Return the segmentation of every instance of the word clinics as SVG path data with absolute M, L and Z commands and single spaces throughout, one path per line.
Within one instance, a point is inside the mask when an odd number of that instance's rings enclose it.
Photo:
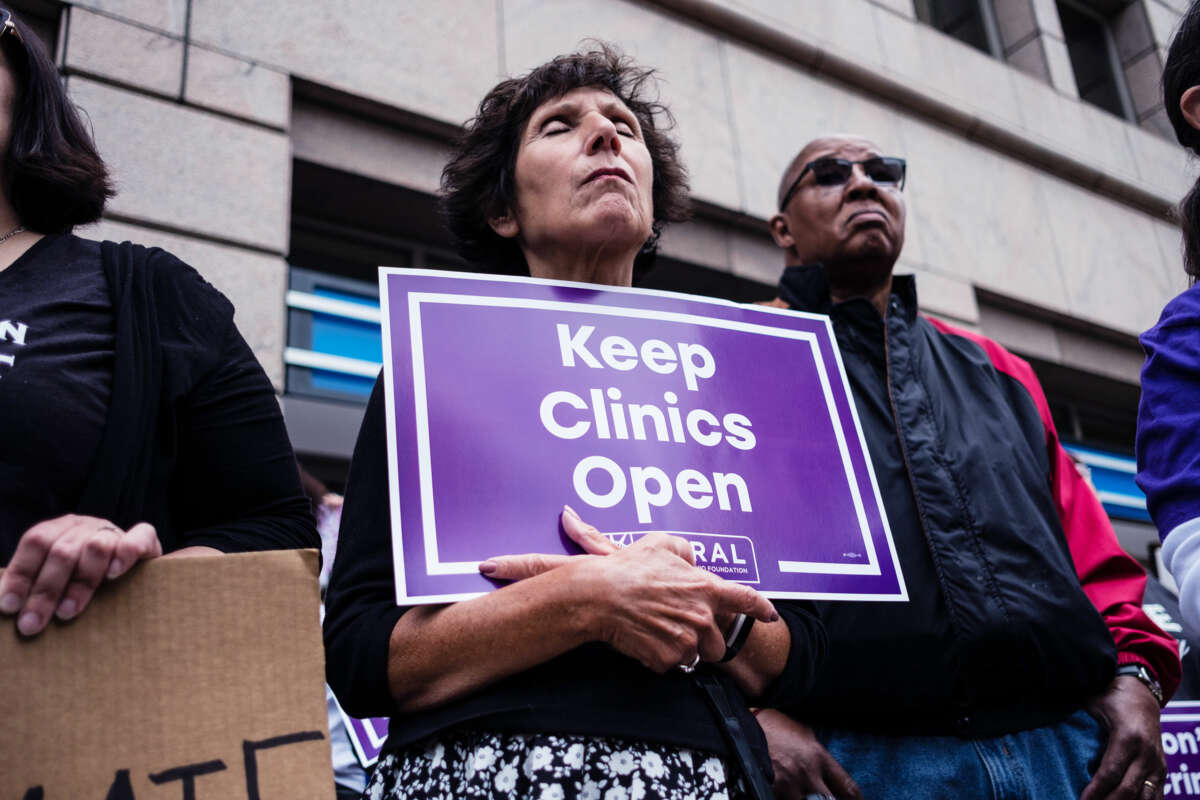
M 544 429 L 558 438 L 572 440 L 590 435 L 599 440 L 611 439 L 683 444 L 691 442 L 707 447 L 728 446 L 741 451 L 753 450 L 757 442 L 748 416 L 734 412 L 718 415 L 701 407 L 681 409 L 679 396 L 673 391 L 663 392 L 662 403 L 626 403 L 619 388 L 590 388 L 586 398 L 564 389 L 547 393 L 540 403 L 539 416 Z M 651 508 L 664 507 L 676 498 L 693 509 L 704 510 L 716 502 L 720 510 L 732 511 L 735 496 L 740 512 L 752 512 L 748 485 L 737 473 L 713 472 L 711 476 L 694 469 L 683 469 L 672 478 L 663 469 L 652 465 L 623 467 L 604 455 L 589 455 L 580 460 L 573 471 L 573 484 L 579 499 L 596 508 L 613 508 L 631 494 L 639 523 L 652 522 Z M 568 324 L 558 323 L 556 328 L 562 367 L 569 368 L 611 369 L 625 373 L 641 367 L 660 375 L 679 374 L 687 392 L 700 392 L 701 382 L 716 375 L 717 364 L 711 352 L 701 344 L 679 343 L 673 346 L 659 339 L 648 339 L 637 346 L 625 337 L 610 334 L 591 344 L 595 326 L 585 324 L 573 330 Z M 613 486 L 606 492 L 592 491 L 591 477 L 594 472 L 606 473 Z

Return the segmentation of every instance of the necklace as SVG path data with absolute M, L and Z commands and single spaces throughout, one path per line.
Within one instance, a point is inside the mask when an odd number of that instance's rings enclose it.
M 25 231 L 27 229 L 23 226 L 19 226 L 1 236 L 0 237 L 0 244 L 7 240 L 16 235 Z

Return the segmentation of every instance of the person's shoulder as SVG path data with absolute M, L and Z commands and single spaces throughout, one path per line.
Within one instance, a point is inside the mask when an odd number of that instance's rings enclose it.
M 232 317 L 233 307 L 229 300 L 196 269 L 172 253 L 157 246 L 147 246 L 131 242 L 93 241 L 73 237 L 84 247 L 92 248 L 101 259 L 106 248 L 115 248 L 116 257 L 127 264 L 131 277 L 145 282 L 160 309 L 181 313 L 186 317 L 211 316 Z
M 923 319 L 930 324 L 937 333 L 945 337 L 951 337 L 970 342 L 982 349 L 996 368 L 1004 372 L 1017 375 L 1021 377 L 1032 376 L 1032 369 L 1026 361 L 1013 353 L 996 341 L 975 331 L 954 325 L 941 319 L 927 315 L 922 315 Z
M 1197 283 L 1178 295 L 1166 304 L 1155 328 L 1166 328 L 1180 326 L 1200 326 L 1200 283 Z

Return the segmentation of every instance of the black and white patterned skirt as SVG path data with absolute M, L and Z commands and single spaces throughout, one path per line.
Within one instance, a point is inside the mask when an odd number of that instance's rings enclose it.
M 748 798 L 739 774 L 715 754 L 645 742 L 590 736 L 455 731 L 446 733 L 380 758 L 363 794 L 369 800 L 457 800 L 461 798 L 485 798 L 489 800 L 742 800 Z

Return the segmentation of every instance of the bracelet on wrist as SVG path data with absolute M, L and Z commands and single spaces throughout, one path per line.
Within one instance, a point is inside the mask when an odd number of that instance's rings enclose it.
M 735 619 L 734 623 L 726 637 L 726 649 L 725 653 L 718 663 L 726 663 L 736 657 L 746 643 L 755 620 L 744 614 L 739 614 Z
M 1161 708 L 1165 703 L 1165 697 L 1161 685 L 1155 677 L 1144 665 L 1131 663 L 1117 666 L 1116 676 L 1128 676 L 1136 678 L 1149 690 Z

